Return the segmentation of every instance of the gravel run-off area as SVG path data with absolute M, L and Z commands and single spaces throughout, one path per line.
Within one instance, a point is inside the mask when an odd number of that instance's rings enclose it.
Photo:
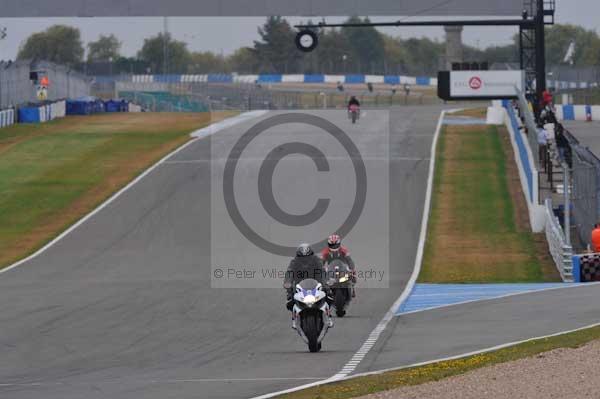
M 457 376 L 438 381 L 415 386 L 409 386 L 365 396 L 361 399 L 384 399 L 394 398 L 411 399 L 442 398 L 465 399 L 498 398 L 525 399 L 537 399 L 562 398 L 566 399 L 593 398 L 600 398 L 600 341 L 594 341 L 577 348 L 562 348 L 539 354 L 533 357 L 517 360 L 479 369 Z

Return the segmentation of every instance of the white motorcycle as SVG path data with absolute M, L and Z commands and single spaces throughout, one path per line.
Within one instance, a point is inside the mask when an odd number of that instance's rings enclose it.
M 333 327 L 333 320 L 331 316 L 331 310 L 326 300 L 326 295 L 321 283 L 313 279 L 305 279 L 296 285 L 294 296 L 294 304 L 292 312 L 292 326 L 308 345 L 310 352 L 318 352 L 321 348 L 321 343 L 329 328 Z

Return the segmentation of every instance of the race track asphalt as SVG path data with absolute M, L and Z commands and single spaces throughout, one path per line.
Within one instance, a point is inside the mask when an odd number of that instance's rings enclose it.
M 283 308 L 283 290 L 251 288 L 211 289 L 211 145 L 213 157 L 230 140 L 237 138 L 255 122 L 249 122 L 217 133 L 212 139 L 199 139 L 161 165 L 79 227 L 35 259 L 0 275 L 0 397 L 9 399 L 34 398 L 56 399 L 105 398 L 244 398 L 292 387 L 332 376 L 350 359 L 404 288 L 413 267 L 426 188 L 430 146 L 441 107 L 403 107 L 385 111 L 368 111 L 356 126 L 350 126 L 343 111 L 312 111 L 338 125 L 356 140 L 375 162 L 389 150 L 389 236 L 378 236 L 378 229 L 370 241 L 394 252 L 390 254 L 389 289 L 361 289 L 347 317 L 338 321 L 325 339 L 322 353 L 308 354 L 305 345 L 290 328 L 289 313 Z M 387 146 L 374 139 L 388 128 L 391 137 Z M 281 163 L 282 175 L 293 175 L 294 170 L 285 170 L 287 164 Z M 298 135 L 297 127 L 281 134 Z M 240 248 L 255 256 L 257 250 Z
M 456 305 L 397 316 L 390 324 L 374 348 L 357 369 L 355 373 L 360 373 L 399 367 L 468 353 L 505 344 L 577 329 L 600 322 L 600 285 L 593 285 L 555 289 L 529 293 L 502 298 Z
M 598 157 L 600 153 L 600 122 L 596 121 L 591 122 L 583 121 L 563 121 L 562 123 L 579 141 L 582 145 L 588 147 Z

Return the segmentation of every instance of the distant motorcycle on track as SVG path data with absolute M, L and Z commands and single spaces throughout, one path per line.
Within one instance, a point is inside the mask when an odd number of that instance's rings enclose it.
M 352 272 L 347 264 L 340 259 L 334 259 L 325 268 L 327 279 L 327 285 L 331 291 L 331 295 L 334 300 L 334 305 L 337 317 L 343 317 L 346 313 L 347 308 L 352 300 L 352 293 L 354 282 Z
M 355 105 L 356 104 L 351 104 L 348 109 L 348 116 L 351 120 L 354 125 L 360 117 L 360 110 L 359 106 Z

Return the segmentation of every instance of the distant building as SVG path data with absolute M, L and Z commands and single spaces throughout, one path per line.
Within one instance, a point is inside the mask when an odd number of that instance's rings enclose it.
M 445 54 L 444 67 L 447 70 L 452 70 L 452 63 L 459 63 L 464 61 L 463 55 L 463 51 L 462 36 L 463 26 L 445 26 L 444 28 L 446 35 L 446 50 Z

